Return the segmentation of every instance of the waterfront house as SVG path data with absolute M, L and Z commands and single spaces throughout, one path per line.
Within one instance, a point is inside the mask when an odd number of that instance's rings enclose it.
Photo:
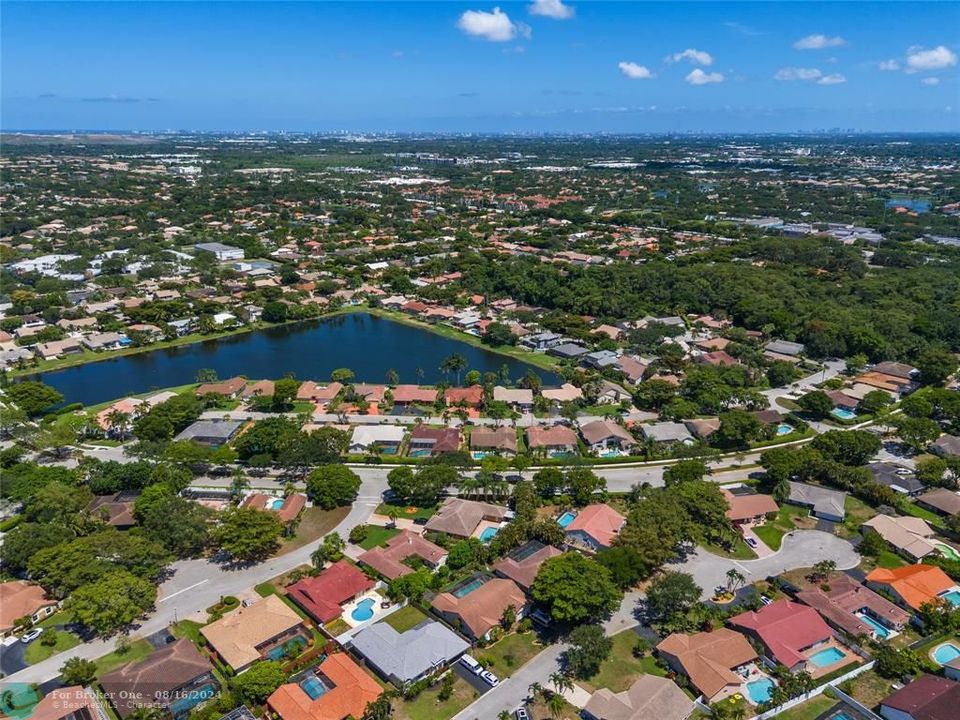
M 472 407 L 479 407 L 483 402 L 483 388 L 479 384 L 466 387 L 453 387 L 447 388 L 444 392 L 444 398 L 445 404 L 449 407 L 459 406 Z
M 446 453 L 453 453 L 458 451 L 462 440 L 460 428 L 454 427 L 435 427 L 419 424 L 414 426 L 410 434 L 408 454 L 415 457 L 428 454 L 434 456 Z
M 357 561 L 371 568 L 390 580 L 413 572 L 413 568 L 404 561 L 416 557 L 433 571 L 443 564 L 447 556 L 446 550 L 409 530 L 403 530 L 388 540 L 385 546 L 374 547 L 358 556 Z
M 381 686 L 345 653 L 339 652 L 330 655 L 317 666 L 299 677 L 299 681 L 283 684 L 267 698 L 267 706 L 271 713 L 283 720 L 342 720 L 362 718 L 369 704 L 376 701 L 383 692 Z
M 229 399 L 233 399 L 239 396 L 246 386 L 246 380 L 238 376 L 228 380 L 202 384 L 197 387 L 195 391 L 196 395 L 201 398 L 207 395 L 215 395 Z
M 191 441 L 212 447 L 218 447 L 227 443 L 232 439 L 244 424 L 242 420 L 197 420 L 178 434 L 173 440 L 178 441 Z
M 648 674 L 643 674 L 626 691 L 615 693 L 607 688 L 600 688 L 590 696 L 583 710 L 583 717 L 587 720 L 685 720 L 694 712 L 694 701 L 689 697 L 671 680 Z
M 305 638 L 308 634 L 304 627 L 302 618 L 277 595 L 270 595 L 259 601 L 231 612 L 220 619 L 200 628 L 200 632 L 207 643 L 223 662 L 238 673 L 244 671 L 254 662 L 267 658 L 280 657 L 286 643 L 297 638 Z
M 493 400 L 499 402 L 503 402 L 518 411 L 523 412 L 530 412 L 533 408 L 533 391 L 527 388 L 507 388 L 499 385 L 494 387 L 493 392 Z
M 422 387 L 415 385 L 397 385 L 392 391 L 393 399 L 395 408 L 404 408 L 416 404 L 428 406 L 432 406 L 436 402 L 437 396 L 437 389 L 429 387 Z
M 762 644 L 766 658 L 771 663 L 780 663 L 792 672 L 803 670 L 813 673 L 827 666 L 811 659 L 821 650 L 836 646 L 833 631 L 813 608 L 787 599 L 775 601 L 755 611 L 748 611 L 734 616 L 727 621 L 735 629 L 753 638 Z M 831 653 L 830 667 L 847 658 L 847 653 L 836 647 L 836 653 Z
M 414 627 L 400 633 L 384 621 L 364 628 L 350 639 L 350 648 L 356 654 L 383 679 L 401 688 L 438 673 L 454 662 L 470 648 L 470 644 L 450 629 L 435 620 L 426 619 Z
M 567 544 L 572 547 L 590 552 L 595 552 L 612 546 L 613 541 L 626 521 L 625 517 L 608 505 L 603 503 L 598 503 L 582 508 L 564 529 Z
M 921 564 L 915 564 L 892 569 L 876 568 L 867 575 L 865 581 L 869 586 L 889 593 L 900 606 L 918 611 L 924 604 L 948 601 L 955 605 L 960 604 L 960 587 L 939 567 Z
M 297 396 L 297 400 L 321 403 L 330 403 L 338 396 L 343 389 L 343 385 L 338 382 L 332 382 L 326 385 L 320 385 L 310 380 L 302 382 L 298 389 Z
M 490 631 L 495 627 L 499 626 L 508 608 L 512 608 L 518 621 L 526 614 L 527 606 L 526 596 L 519 586 L 511 580 L 500 578 L 480 578 L 471 579 L 449 592 L 439 593 L 432 602 L 432 608 L 447 622 L 452 625 L 468 638 L 474 641 L 489 637 Z
M 185 717 L 196 704 L 211 697 L 217 692 L 218 684 L 214 677 L 212 665 L 188 639 L 181 639 L 157 650 L 144 660 L 127 664 L 119 669 L 101 676 L 99 682 L 106 698 L 121 719 L 126 718 L 140 708 L 155 708 L 171 714 L 176 718 Z
M 343 605 L 355 600 L 373 588 L 377 584 L 344 558 L 323 570 L 319 575 L 305 578 L 287 587 L 287 596 L 316 621 L 323 625 L 341 616 Z
M 581 434 L 592 452 L 598 454 L 612 451 L 623 452 L 637 445 L 636 439 L 622 426 L 610 420 L 596 420 L 585 424 L 580 427 Z
M 496 454 L 512 456 L 517 453 L 517 439 L 516 430 L 511 427 L 506 426 L 496 428 L 476 427 L 471 431 L 470 440 L 470 450 L 480 453 L 492 452 Z
M 746 667 L 758 659 L 757 654 L 744 635 L 727 628 L 719 628 L 710 632 L 701 632 L 691 635 L 675 633 L 668 636 L 656 646 L 658 653 L 674 671 L 685 675 L 709 705 L 741 691 Z
M 567 402 L 573 402 L 582 398 L 583 394 L 581 389 L 569 383 L 565 383 L 558 388 L 543 388 L 540 395 L 546 400 L 557 405 L 560 405 Z
M 38 585 L 33 585 L 21 580 L 11 580 L 0 584 L 0 639 L 6 639 L 12 636 L 18 620 L 22 618 L 29 618 L 31 623 L 35 624 L 54 613 L 58 605 L 56 600 L 48 598 L 43 588 Z
M 492 569 L 499 576 L 512 580 L 526 592 L 529 592 L 542 564 L 547 560 L 563 553 L 555 547 L 547 545 L 535 540 L 531 540 L 509 552 L 506 556 L 495 563 Z
M 424 525 L 426 531 L 439 532 L 461 538 L 473 537 L 483 522 L 492 523 L 501 523 L 508 517 L 508 511 L 505 507 L 488 503 L 469 500 L 448 496 L 438 510 Z

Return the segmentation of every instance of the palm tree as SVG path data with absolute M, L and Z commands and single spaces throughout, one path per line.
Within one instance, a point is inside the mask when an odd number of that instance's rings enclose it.
M 114 408 L 108 415 L 107 420 L 109 430 L 113 431 L 121 440 L 125 437 L 129 419 L 128 415 Z
M 573 691 L 573 683 L 570 677 L 565 673 L 557 671 L 553 673 L 549 676 L 549 680 L 558 694 L 562 694 L 565 691 Z
M 498 720 L 511 720 L 511 713 L 507 710 L 503 710 L 497 715 Z
M 563 712 L 566 706 L 566 702 L 562 696 L 558 694 L 553 694 L 547 701 L 547 706 L 551 714 L 555 718 L 559 718 Z
M 735 568 L 731 568 L 726 572 L 727 582 L 727 591 L 732 593 L 734 590 L 745 582 L 745 576 Z
M 460 379 L 462 371 L 467 367 L 467 361 L 465 357 L 458 353 L 453 353 L 441 362 L 440 368 L 447 376 L 451 372 L 455 372 L 457 379 L 457 385 L 460 386 Z
M 241 468 L 237 468 L 234 472 L 231 483 L 230 490 L 230 495 L 234 502 L 238 502 L 245 492 L 250 489 L 250 482 Z
M 528 692 L 532 700 L 536 702 L 543 697 L 544 693 L 544 689 L 542 685 L 538 682 L 533 682 L 528 688 Z

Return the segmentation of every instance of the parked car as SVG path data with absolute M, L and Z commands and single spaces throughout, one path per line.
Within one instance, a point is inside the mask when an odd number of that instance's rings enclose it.
M 461 657 L 459 662 L 475 674 L 480 675 L 483 671 L 483 667 L 476 659 L 469 655 L 466 654 Z
M 22 643 L 29 643 L 41 636 L 45 630 L 42 628 L 35 628 L 25 633 L 19 638 Z
M 750 537 L 746 537 L 745 541 L 751 548 L 755 548 L 759 547 L 757 542 L 754 538 Z
M 760 600 L 761 604 L 764 605 L 768 605 L 772 603 L 772 599 L 765 595 L 761 595 Z
M 492 673 L 488 671 L 482 671 L 479 675 L 482 679 L 486 681 L 492 687 L 496 687 L 500 682 L 498 678 Z
M 529 715 L 525 707 L 519 707 L 515 712 L 515 716 L 516 720 L 529 720 Z

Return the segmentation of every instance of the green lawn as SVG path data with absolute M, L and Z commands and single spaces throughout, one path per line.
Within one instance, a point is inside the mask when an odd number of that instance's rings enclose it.
M 738 536 L 732 549 L 727 549 L 711 543 L 704 543 L 703 546 L 708 552 L 721 557 L 740 560 L 752 560 L 757 558 L 756 554 L 746 543 L 742 537 Z
M 844 521 L 840 528 L 840 532 L 841 536 L 849 538 L 859 533 L 862 523 L 877 515 L 877 511 L 861 500 L 851 495 L 847 495 L 845 502 L 845 516 Z
M 809 516 L 809 509 L 793 505 L 783 504 L 775 519 L 769 520 L 763 525 L 754 528 L 755 533 L 770 549 L 775 551 L 780 549 L 783 537 L 789 532 L 797 528 L 796 519 Z
M 945 526 L 943 517 L 931 511 L 921 507 L 912 502 L 908 502 L 903 504 L 903 511 L 910 515 L 923 519 L 932 526 L 942 530 Z
M 813 720 L 836 704 L 837 701 L 824 695 L 819 695 L 776 716 L 780 720 Z
M 651 654 L 639 659 L 633 656 L 633 650 L 638 636 L 633 631 L 625 631 L 613 636 L 614 645 L 610 655 L 601 665 L 599 672 L 587 681 L 577 682 L 591 693 L 604 686 L 614 692 L 620 692 L 628 689 L 639 676 L 645 674 L 666 677 L 666 671 L 657 665 Z
M 187 620 L 183 620 L 172 626 L 172 633 L 178 638 L 186 638 L 190 640 L 195 644 L 199 645 L 200 639 L 200 629 L 203 625 L 193 621 Z
M 309 544 L 320 540 L 334 529 L 349 513 L 350 507 L 346 506 L 327 511 L 318 507 L 305 508 L 300 517 L 295 535 L 284 540 L 277 552 L 276 555 L 282 555 Z
M 38 627 L 49 628 L 60 625 L 69 625 L 73 620 L 73 615 L 71 611 L 61 609 L 52 615 L 46 618 L 37 624 Z
M 24 653 L 24 660 L 29 666 L 47 659 L 52 656 L 60 653 L 75 647 L 81 643 L 80 638 L 73 634 L 65 631 L 49 629 L 39 639 L 31 643 L 26 649 Z M 52 646 L 45 645 L 41 641 L 51 634 L 55 634 L 56 640 L 56 644 Z
M 393 717 L 397 720 L 446 720 L 452 717 L 469 705 L 478 697 L 478 693 L 468 684 L 458 676 L 453 685 L 453 691 L 450 697 L 445 701 L 440 701 L 438 695 L 441 687 L 440 683 L 422 692 L 414 699 L 407 701 L 401 701 L 394 703 Z
M 96 676 L 99 677 L 129 663 L 141 661 L 151 655 L 154 649 L 145 639 L 138 639 L 131 642 L 128 650 L 122 654 L 115 651 L 101 657 L 96 660 Z
M 336 637 L 349 630 L 351 626 L 343 619 L 338 617 L 324 625 L 324 630 L 333 637 Z
M 892 681 L 880 676 L 871 669 L 850 680 L 846 681 L 840 685 L 840 689 L 868 708 L 874 708 L 886 697 L 892 692 Z
M 382 621 L 401 633 L 414 627 L 424 621 L 427 617 L 423 612 L 413 605 L 408 605 L 386 616 Z
M 367 537 L 358 545 L 365 550 L 369 550 L 379 546 L 384 546 L 393 537 L 399 534 L 400 530 L 395 528 L 389 528 L 372 525 L 367 525 L 368 532 Z
M 487 660 L 493 672 L 501 678 L 509 676 L 541 651 L 543 647 L 535 643 L 536 637 L 533 632 L 510 634 L 478 653 L 477 658 Z
M 266 582 L 258 584 L 254 588 L 255 592 L 262 597 L 266 597 L 270 595 L 277 594 L 277 590 L 275 586 L 270 582 Z
M 436 512 L 438 505 L 422 507 L 418 507 L 403 505 L 397 505 L 389 503 L 381 503 L 377 508 L 375 512 L 380 515 L 389 516 L 392 509 L 395 512 L 397 517 L 413 520 L 418 519 L 428 519 Z

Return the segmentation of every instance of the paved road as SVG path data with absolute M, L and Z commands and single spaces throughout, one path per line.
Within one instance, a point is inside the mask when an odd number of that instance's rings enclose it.
M 821 370 L 799 379 L 788 386 L 762 391 L 762 393 L 768 400 L 771 408 L 783 410 L 776 401 L 792 393 L 802 394 L 813 389 L 815 385 L 832 378 L 843 372 L 846 366 L 845 361 L 841 360 L 832 360 L 826 362 Z

